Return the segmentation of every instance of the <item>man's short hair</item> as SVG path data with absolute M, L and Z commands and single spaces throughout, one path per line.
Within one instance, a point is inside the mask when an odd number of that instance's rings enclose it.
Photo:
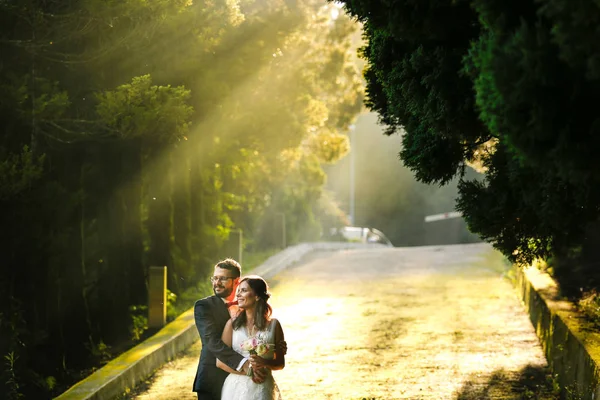
M 228 270 L 233 272 L 234 277 L 240 277 L 241 275 L 241 266 L 238 262 L 233 259 L 229 258 L 223 260 L 218 262 L 215 266 L 216 267 Z

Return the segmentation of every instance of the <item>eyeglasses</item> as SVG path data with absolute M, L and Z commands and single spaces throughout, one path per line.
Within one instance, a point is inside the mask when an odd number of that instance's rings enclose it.
M 210 280 L 213 284 L 218 282 L 220 283 L 224 283 L 228 280 L 233 279 L 235 279 L 235 277 L 226 277 L 212 276 L 210 279 Z

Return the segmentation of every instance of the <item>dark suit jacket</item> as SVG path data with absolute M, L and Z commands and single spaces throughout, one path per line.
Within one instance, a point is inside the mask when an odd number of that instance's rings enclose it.
M 233 369 L 237 368 L 244 357 L 222 342 L 221 338 L 223 330 L 230 316 L 226 306 L 222 299 L 213 295 L 197 301 L 194 307 L 195 322 L 201 339 L 202 345 L 201 353 L 197 371 L 193 386 L 193 391 L 198 392 L 199 398 L 203 398 L 201 394 L 205 394 L 206 399 L 220 400 L 222 387 L 228 373 L 216 367 L 216 359 L 219 359 Z

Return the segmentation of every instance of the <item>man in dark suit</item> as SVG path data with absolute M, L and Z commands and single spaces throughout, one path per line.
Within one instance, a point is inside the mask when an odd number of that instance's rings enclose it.
M 193 391 L 197 392 L 198 400 L 220 400 L 222 387 L 228 373 L 221 369 L 217 368 L 216 363 L 217 358 L 234 370 L 247 372 L 249 365 L 249 361 L 241 355 L 222 342 L 221 337 L 225 325 L 230 318 L 237 310 L 237 306 L 233 305 L 228 310 L 228 304 L 233 303 L 241 274 L 241 265 L 233 259 L 226 259 L 216 264 L 211 279 L 214 295 L 198 300 L 194 307 L 195 321 L 202 343 L 202 347 L 199 364 L 193 386 Z M 260 376 L 255 379 L 257 383 L 263 380 Z

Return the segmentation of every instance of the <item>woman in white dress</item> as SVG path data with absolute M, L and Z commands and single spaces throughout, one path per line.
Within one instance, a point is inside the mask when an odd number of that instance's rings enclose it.
M 285 365 L 284 350 L 279 346 L 275 346 L 276 343 L 281 343 L 284 339 L 283 331 L 279 322 L 271 317 L 272 309 L 268 302 L 270 296 L 267 283 L 260 276 L 247 276 L 240 281 L 236 297 L 240 311 L 237 316 L 227 322 L 222 335 L 222 341 L 244 356 L 249 358 L 252 370 L 262 369 L 265 375 L 264 383 L 255 383 L 249 375 L 233 370 L 217 359 L 217 366 L 230 373 L 223 386 L 221 400 L 281 400 L 281 395 L 270 371 L 283 369 Z

